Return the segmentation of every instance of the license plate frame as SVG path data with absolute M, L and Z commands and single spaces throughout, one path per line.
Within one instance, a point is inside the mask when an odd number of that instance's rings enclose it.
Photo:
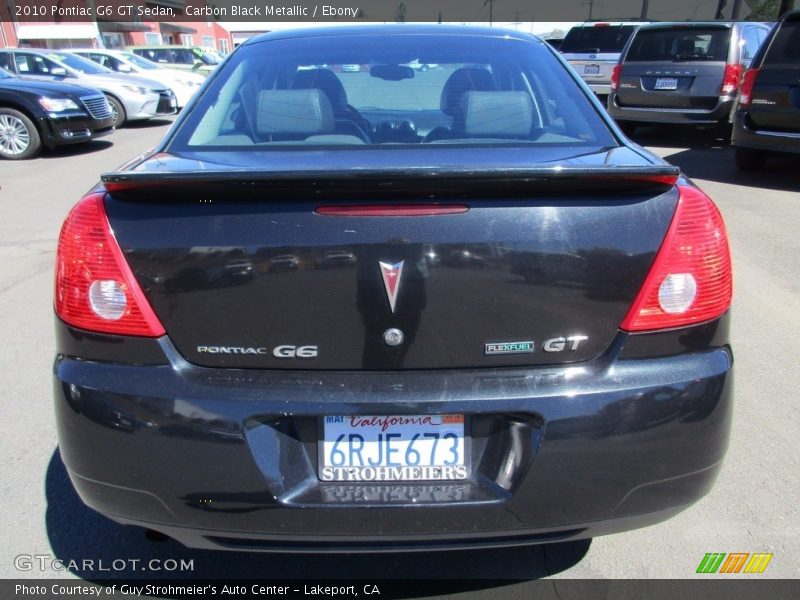
M 583 73 L 586 75 L 600 75 L 600 65 L 596 64 L 585 64 Z
M 678 78 L 670 77 L 657 77 L 654 86 L 654 90 L 665 91 L 673 91 L 677 89 L 678 85 Z
M 461 482 L 469 480 L 472 474 L 471 455 L 471 441 L 468 416 L 460 414 L 419 415 L 349 415 L 343 416 L 327 415 L 319 417 L 317 437 L 317 478 L 325 483 L 383 483 L 412 484 L 426 482 Z M 332 432 L 344 429 L 353 434 L 356 430 L 351 423 L 343 420 L 355 419 L 363 420 L 377 419 L 376 425 L 368 425 L 358 430 L 362 433 L 370 432 L 373 436 L 369 441 L 374 444 L 391 443 L 377 438 L 378 428 L 383 426 L 381 419 L 388 419 L 389 426 L 379 433 L 395 433 L 399 430 L 433 433 L 437 429 L 444 435 L 453 431 L 460 432 L 460 438 L 456 439 L 461 459 L 454 465 L 434 464 L 423 464 L 424 457 L 430 457 L 432 438 L 418 438 L 413 449 L 420 452 L 421 458 L 417 464 L 407 464 L 405 458 L 411 436 L 407 435 L 395 441 L 400 443 L 396 450 L 402 465 L 368 465 L 364 466 L 334 465 L 328 462 L 327 450 L 337 437 L 332 433 L 330 438 L 326 426 L 330 425 Z M 438 442 L 435 458 L 439 459 L 448 443 L 452 444 L 451 439 L 443 443 L 443 436 Z M 414 419 L 441 420 L 442 424 L 435 426 L 427 422 L 418 422 Z M 391 419 L 413 420 L 399 425 Z M 353 459 L 351 448 L 345 446 L 344 450 Z M 340 470 L 331 476 L 326 468 Z M 328 423 L 327 419 L 341 419 L 344 421 Z M 461 418 L 460 424 L 452 418 Z

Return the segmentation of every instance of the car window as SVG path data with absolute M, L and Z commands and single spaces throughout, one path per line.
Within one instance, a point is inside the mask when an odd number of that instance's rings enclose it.
M 564 53 L 617 53 L 621 52 L 629 38 L 635 30 L 634 26 L 611 25 L 595 25 L 593 26 L 580 26 L 572 28 L 568 33 L 561 45 L 560 51 Z
M 679 60 L 727 61 L 730 36 L 730 28 L 680 27 L 671 28 L 643 28 L 639 30 L 633 40 L 625 58 L 625 62 L 638 62 L 655 61 L 668 62 Z
M 17 67 L 17 71 L 22 75 L 50 75 L 52 69 L 61 67 L 56 63 L 46 59 L 38 55 L 15 53 L 15 60 Z
M 364 36 L 328 37 L 280 40 L 250 44 L 239 50 L 179 129 L 175 147 L 310 144 L 356 145 L 517 143 L 524 144 L 616 145 L 603 121 L 568 72 L 543 43 L 495 38 L 428 36 Z M 424 71 L 407 65 L 415 63 L 435 66 Z
M 107 74 L 110 70 L 93 62 L 90 60 L 73 54 L 52 52 L 47 56 L 54 61 L 57 61 L 81 73 L 93 75 L 96 74 Z
M 747 61 L 752 60 L 759 46 L 758 36 L 754 27 L 744 27 L 743 32 L 743 39 L 742 58 Z
M 127 61 L 139 68 L 146 70 L 157 70 L 160 68 L 151 61 L 142 58 L 132 53 L 125 53 L 124 56 Z
M 782 23 L 772 42 L 762 63 L 762 67 L 779 66 L 788 66 L 796 68 L 800 61 L 800 21 L 787 21 Z
M 11 53 L 0 53 L 0 68 L 4 69 L 12 73 L 15 71 L 13 64 L 13 58 Z
M 179 64 L 193 65 L 196 61 L 195 57 L 191 50 L 184 50 L 180 49 L 173 51 L 173 58 L 172 62 Z

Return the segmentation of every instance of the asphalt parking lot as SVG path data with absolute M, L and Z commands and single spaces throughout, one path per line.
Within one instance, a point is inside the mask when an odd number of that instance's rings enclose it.
M 152 146 L 166 132 L 170 119 L 132 125 L 92 144 L 50 152 L 32 161 L 0 162 L 0 202 L 5 216 L 0 222 L 0 292 L 2 421 L 0 479 L 5 502 L 1 518 L 4 543 L 0 549 L 0 577 L 64 577 L 63 571 L 15 568 L 15 556 L 42 555 L 63 560 L 102 560 L 107 566 L 117 559 L 183 558 L 195 560 L 193 573 L 140 572 L 136 569 L 99 573 L 96 567 L 72 574 L 88 578 L 95 576 L 144 577 L 162 576 L 291 578 L 324 577 L 428 577 L 506 579 L 565 578 L 691 578 L 706 552 L 770 552 L 775 555 L 763 577 L 797 578 L 800 574 L 800 445 L 800 404 L 798 400 L 800 337 L 800 159 L 772 160 L 762 172 L 741 175 L 734 167 L 732 151 L 704 132 L 649 128 L 638 130 L 636 140 L 680 167 L 714 198 L 726 219 L 734 260 L 733 342 L 736 364 L 736 407 L 732 440 L 720 480 L 706 498 L 674 519 L 645 529 L 589 541 L 509 550 L 441 553 L 433 561 L 429 555 L 319 556 L 248 555 L 186 550 L 175 542 L 148 542 L 140 530 L 119 526 L 83 507 L 73 491 L 59 458 L 51 404 L 51 374 L 53 354 L 52 293 L 54 251 L 60 224 L 71 205 L 96 182 L 98 177 Z M 476 596 L 493 597 L 491 588 L 475 589 Z

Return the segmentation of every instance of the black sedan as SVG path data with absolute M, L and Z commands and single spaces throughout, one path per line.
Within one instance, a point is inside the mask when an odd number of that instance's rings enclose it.
M 394 25 L 277 32 L 248 40 L 220 67 L 156 149 L 109 174 L 71 210 L 57 248 L 55 406 L 61 453 L 78 494 L 89 506 L 119 522 L 157 530 L 193 547 L 270 551 L 400 551 L 530 544 L 595 536 L 656 523 L 679 512 L 708 493 L 721 467 L 730 432 L 733 358 L 727 331 L 732 289 L 728 241 L 720 213 L 711 200 L 672 166 L 626 140 L 591 92 L 551 47 L 534 36 L 496 29 Z M 232 263 L 252 265 L 246 278 L 206 280 Z M 439 66 L 424 72 L 407 66 L 415 61 Z
M 36 155 L 42 147 L 53 148 L 57 146 L 84 142 L 113 133 L 113 118 L 106 97 L 98 90 L 60 83 L 36 81 L 20 78 L 0 68 L 0 157 L 7 159 L 25 159 Z
M 745 73 L 734 117 L 732 144 L 735 148 L 735 161 L 739 170 L 754 170 L 762 167 L 770 156 L 800 154 L 800 10 L 788 13 L 776 27 L 754 59 L 750 69 Z

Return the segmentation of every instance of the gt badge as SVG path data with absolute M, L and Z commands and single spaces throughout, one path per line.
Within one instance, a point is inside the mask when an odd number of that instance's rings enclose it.
M 404 261 L 398 263 L 392 264 L 381 262 L 379 264 L 385 289 L 389 302 L 392 314 L 395 312 L 396 300 L 399 290 Z

